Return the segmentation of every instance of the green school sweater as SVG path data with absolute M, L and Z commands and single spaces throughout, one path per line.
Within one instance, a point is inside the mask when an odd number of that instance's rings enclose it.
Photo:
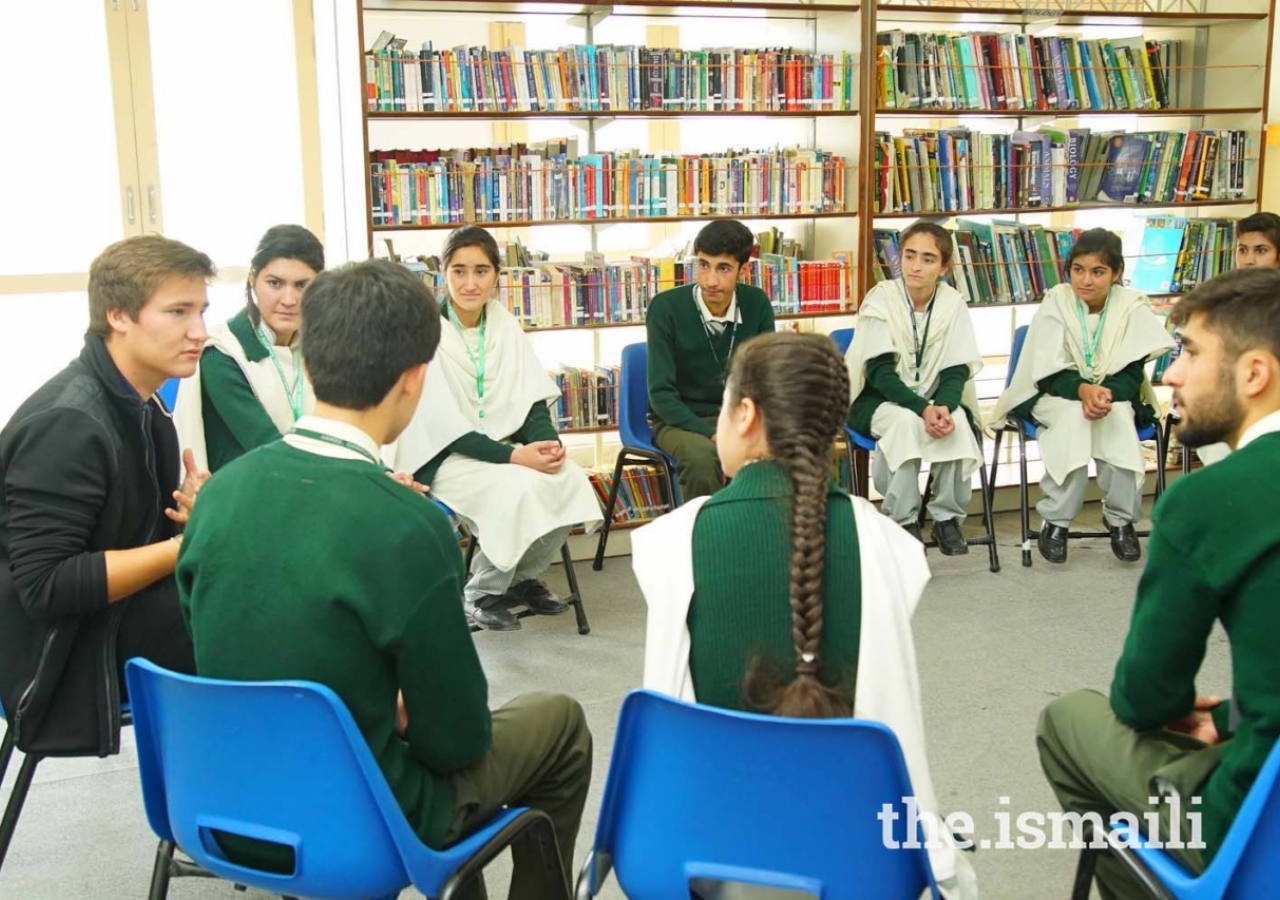
M 204 429 L 210 471 L 214 473 L 233 460 L 255 448 L 279 439 L 281 433 L 263 407 L 237 362 L 229 356 L 213 347 L 207 347 L 201 357 L 200 366 Z M 228 326 L 250 362 L 258 362 L 268 358 L 268 351 L 257 336 L 246 310 L 242 310 L 228 321 Z
M 1280 528 L 1276 528 L 1275 511 L 1280 504 L 1280 432 L 1259 437 L 1220 462 L 1178 480 L 1163 494 L 1153 513 L 1153 529 L 1129 629 L 1109 694 L 1118 719 L 1140 730 L 1156 729 L 1191 711 L 1197 691 L 1195 681 L 1215 621 L 1221 621 L 1229 639 L 1235 704 L 1240 716 L 1232 734 L 1228 700 L 1216 707 L 1214 718 L 1221 736 L 1232 736 L 1201 792 L 1206 859 L 1216 852 L 1280 731 L 1280 553 Z
M 695 590 L 687 620 L 691 638 L 690 669 L 699 703 L 740 710 L 742 678 L 757 652 L 777 660 L 784 673 L 790 673 L 794 657 L 789 600 L 791 484 L 785 470 L 775 461 L 765 460 L 744 466 L 730 483 L 709 499 L 698 513 L 693 534 L 693 563 Z M 861 580 L 859 548 L 850 497 L 833 484 L 829 491 L 823 595 L 822 680 L 829 685 L 845 684 L 852 690 L 856 678 L 861 615 Z
M 721 335 L 711 338 L 705 328 L 690 284 L 662 292 L 653 298 L 646 316 L 648 359 L 647 380 L 650 416 L 654 421 L 710 437 L 715 429 L 703 419 L 719 415 L 724 387 L 724 377 L 731 354 L 753 336 L 775 331 L 774 314 L 768 297 L 762 290 L 740 282 L 735 289 L 741 323 L 727 327 Z
M 486 681 L 462 609 L 463 562 L 453 531 L 437 505 L 391 480 L 380 467 L 361 460 L 325 458 L 276 442 L 246 454 L 207 482 L 186 532 L 176 572 L 181 605 L 193 638 L 198 672 L 203 676 L 241 680 L 304 679 L 328 685 L 345 702 L 415 832 L 430 845 L 438 848 L 451 821 L 454 799 L 450 776 L 486 754 L 492 740 Z M 409 726 L 404 740 L 395 733 L 397 690 L 403 690 Z

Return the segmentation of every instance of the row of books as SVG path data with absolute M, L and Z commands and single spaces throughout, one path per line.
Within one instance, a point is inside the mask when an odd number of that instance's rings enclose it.
M 674 507 L 668 494 L 666 477 L 655 468 L 642 466 L 628 466 L 623 468 L 623 478 L 618 490 L 617 501 L 613 519 L 614 524 L 639 521 L 655 518 Z M 590 472 L 589 476 L 603 510 L 606 506 L 613 481 L 613 471 L 598 470 Z
M 1249 135 L 1241 130 L 1130 133 L 1050 128 L 993 135 L 958 127 L 946 129 L 907 129 L 899 136 L 877 131 L 875 151 L 876 176 L 875 211 L 927 213 L 989 209 L 1056 207 L 1095 202 L 1164 204 L 1210 200 L 1232 200 L 1244 197 L 1253 149 Z
M 1088 39 L 1076 36 L 1039 36 L 1015 33 L 906 33 L 896 29 L 877 34 L 878 105 L 884 109 L 1019 110 L 1143 110 L 1177 108 L 1181 102 L 1182 41 L 1156 40 L 1140 37 Z
M 618 419 L 618 394 L 620 382 L 620 366 L 598 366 L 592 369 L 569 366 L 564 366 L 549 373 L 562 393 L 554 408 L 558 430 L 585 429 L 616 426 Z
M 516 45 L 497 50 L 472 45 L 437 50 L 429 40 L 419 50 L 405 49 L 405 41 L 383 31 L 365 59 L 366 97 L 370 112 L 457 112 L 716 111 L 765 112 L 788 111 L 853 111 L 855 57 L 848 52 L 816 53 L 784 48 L 688 50 L 627 45 L 574 45 L 548 50 L 526 50 Z
M 1186 292 L 1234 267 L 1237 218 L 1191 218 L 1172 216 L 1150 216 L 1145 221 L 1139 257 L 1133 270 L 1131 286 L 1148 293 L 1177 293 Z
M 957 218 L 952 234 L 953 243 L 952 266 L 946 277 L 970 305 L 1036 302 L 1050 288 L 1067 280 L 1065 260 L 1079 233 L 1078 229 L 1056 229 L 1010 221 L 983 222 Z M 873 276 L 877 282 L 900 277 L 899 230 L 876 227 L 873 231 Z
M 376 151 L 369 153 L 373 226 L 634 218 L 722 215 L 748 216 L 840 212 L 845 210 L 846 158 L 826 151 L 794 148 L 756 151 L 728 151 L 722 155 L 651 155 L 632 150 L 569 156 L 564 152 L 549 152 L 552 141 L 542 145 L 509 144 L 468 151 Z

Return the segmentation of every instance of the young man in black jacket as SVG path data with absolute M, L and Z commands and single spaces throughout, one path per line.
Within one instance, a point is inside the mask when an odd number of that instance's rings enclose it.
M 109 755 L 119 750 L 121 670 L 126 659 L 142 655 L 170 669 L 194 673 L 193 648 L 180 613 L 173 577 L 182 528 L 203 478 L 190 459 L 179 492 L 180 457 L 176 428 L 155 393 L 168 378 L 192 375 L 206 337 L 207 282 L 216 272 L 208 256 L 171 239 L 150 235 L 126 239 L 107 248 L 91 265 L 88 290 L 91 323 L 80 356 L 26 400 L 0 432 L 0 699 L 19 749 L 44 755 Z

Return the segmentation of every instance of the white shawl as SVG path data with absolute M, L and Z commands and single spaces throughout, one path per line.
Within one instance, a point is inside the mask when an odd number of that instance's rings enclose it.
M 462 334 L 449 316 L 442 314 L 440 349 L 428 367 L 422 398 L 415 415 L 399 440 L 396 464 L 401 471 L 415 472 L 461 436 L 480 427 L 476 369 Z M 534 402 L 554 402 L 561 394 L 535 354 L 517 319 L 496 300 L 490 300 L 484 308 L 486 361 L 484 388 L 484 433 L 495 440 L 506 439 L 522 426 Z
M 991 425 L 1003 423 L 1013 409 L 1037 394 L 1040 381 L 1064 369 L 1073 368 L 1083 373 L 1086 367 L 1079 311 L 1080 302 L 1069 284 L 1059 284 L 1047 292 L 1029 327 L 1017 369 L 1009 385 L 1000 397 L 990 420 Z M 1149 299 L 1141 292 L 1118 285 L 1113 287 L 1107 302 L 1107 317 L 1094 358 L 1094 382 L 1100 382 L 1137 360 L 1151 360 L 1175 346 L 1173 339 L 1151 308 Z M 1158 409 L 1159 403 L 1148 379 L 1144 378 L 1140 399 Z
M 850 377 L 850 397 L 855 400 L 864 387 L 867 361 L 891 352 L 897 357 L 896 372 L 905 385 L 922 397 L 929 397 L 936 390 L 941 370 L 959 365 L 969 366 L 969 378 L 965 386 L 962 402 L 969 409 L 977 411 L 977 397 L 973 378 L 982 369 L 982 360 L 968 308 L 959 292 L 945 282 L 938 283 L 927 335 L 919 334 L 924 346 L 918 377 L 913 356 L 914 336 L 912 321 L 911 302 L 898 279 L 879 283 L 865 297 L 858 311 L 858 327 L 845 359 Z
M 883 723 L 896 734 L 902 749 L 918 808 L 938 815 L 938 806 L 927 761 L 920 689 L 910 620 L 930 576 L 922 545 L 864 500 L 852 497 L 861 563 L 861 625 L 853 716 Z M 689 702 L 697 702 L 689 666 L 690 640 L 686 619 L 694 590 L 692 543 L 694 523 L 705 497 L 690 502 L 637 531 L 632 536 L 633 567 L 648 606 L 643 686 Z M 950 832 L 942 828 L 944 840 L 927 851 L 935 878 L 948 900 L 968 900 L 977 896 L 976 880 L 969 863 L 951 842 Z
M 210 329 L 204 352 L 220 352 L 234 360 L 242 371 L 262 407 L 282 434 L 288 433 L 295 424 L 288 395 L 270 355 L 256 362 L 248 359 L 240 342 L 227 322 Z M 182 450 L 192 449 L 198 469 L 208 470 L 208 454 L 204 428 L 201 372 L 198 365 L 195 373 L 180 382 L 174 413 L 174 419 Z M 272 347 L 287 378 L 292 378 L 294 367 L 294 354 L 301 352 L 295 340 L 291 347 Z M 311 385 L 302 366 L 303 390 L 303 415 L 311 414 L 316 402 Z

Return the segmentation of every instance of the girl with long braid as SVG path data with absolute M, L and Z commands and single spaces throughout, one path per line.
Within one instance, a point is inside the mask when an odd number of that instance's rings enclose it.
M 692 702 L 790 717 L 830 718 L 854 716 L 880 721 L 892 728 L 902 746 L 919 810 L 938 813 L 927 763 L 910 617 L 930 576 L 920 543 L 860 499 L 851 497 L 832 483 L 833 449 L 849 406 L 849 374 L 841 356 L 826 336 L 780 333 L 752 338 L 731 362 L 715 439 L 719 458 L 732 483 L 713 496 L 696 499 L 633 534 L 633 565 L 648 606 L 644 686 Z M 935 876 L 948 898 L 977 897 L 973 871 L 941 828 L 929 852 Z

